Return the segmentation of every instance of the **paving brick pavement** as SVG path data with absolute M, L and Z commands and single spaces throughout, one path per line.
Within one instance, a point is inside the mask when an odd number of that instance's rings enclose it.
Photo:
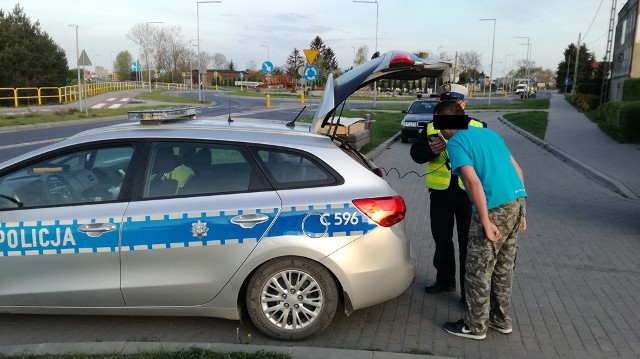
M 420 174 L 424 173 L 422 166 L 412 162 L 408 154 L 410 145 L 394 141 L 374 161 L 388 172 L 387 180 L 405 197 L 408 208 L 406 225 L 418 262 L 417 279 L 402 296 L 392 301 L 355 312 L 348 317 L 340 313 L 327 330 L 316 337 L 292 344 L 301 347 L 356 350 L 363 351 L 433 355 L 472 358 L 640 358 L 640 335 L 634 326 L 640 319 L 640 200 L 625 198 L 593 181 L 541 147 L 529 141 L 497 120 L 499 113 L 480 113 L 476 115 L 501 134 L 524 170 L 528 195 L 528 229 L 520 238 L 513 297 L 514 332 L 506 336 L 491 330 L 482 342 L 448 335 L 441 327 L 444 322 L 460 319 L 459 293 L 425 294 L 423 287 L 436 279 L 431 261 L 434 246 L 429 227 L 428 194 Z M 44 343 L 117 342 L 196 343 L 235 343 L 238 339 L 236 327 L 243 342 L 252 334 L 251 346 L 288 347 L 293 343 L 272 340 L 261 336 L 250 323 L 206 318 L 42 316 L 0 315 L 0 346 Z M 325 358 L 340 357 L 346 352 L 325 351 Z

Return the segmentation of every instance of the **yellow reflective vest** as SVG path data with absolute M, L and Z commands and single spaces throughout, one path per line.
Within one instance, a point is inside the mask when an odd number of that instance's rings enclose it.
M 439 190 L 443 190 L 448 188 L 451 180 L 451 170 L 447 168 L 448 152 L 445 150 L 432 160 L 426 163 L 426 172 L 425 181 L 428 188 Z M 427 126 L 427 135 L 438 134 L 439 130 L 434 129 L 433 122 L 430 122 Z M 474 119 L 470 119 L 469 126 L 480 127 L 485 127 L 483 122 Z M 461 189 L 465 189 L 462 179 L 459 176 L 458 183 Z M 445 144 L 447 141 L 445 138 Z

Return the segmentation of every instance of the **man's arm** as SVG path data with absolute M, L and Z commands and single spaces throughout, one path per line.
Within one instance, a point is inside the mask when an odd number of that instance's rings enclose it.
M 498 228 L 489 220 L 486 196 L 482 184 L 473 167 L 469 165 L 464 165 L 459 168 L 459 171 L 463 179 L 472 201 L 476 208 L 485 233 L 488 239 L 492 241 L 495 241 L 501 238 L 501 234 Z
M 518 164 L 513 156 L 510 157 L 510 158 L 513 165 L 521 180 L 524 186 L 524 179 L 523 172 L 521 168 Z

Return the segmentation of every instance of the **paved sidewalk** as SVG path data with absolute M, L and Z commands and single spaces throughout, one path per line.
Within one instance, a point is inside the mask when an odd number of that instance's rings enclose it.
M 631 198 L 640 198 L 640 144 L 621 144 L 610 138 L 600 130 L 596 124 L 592 122 L 584 115 L 578 111 L 566 101 L 562 95 L 555 93 L 551 99 L 551 107 L 549 111 L 549 121 L 545 139 L 549 144 L 609 177 L 621 194 Z

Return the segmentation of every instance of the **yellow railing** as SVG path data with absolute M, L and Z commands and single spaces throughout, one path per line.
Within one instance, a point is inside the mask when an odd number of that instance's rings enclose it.
M 13 101 L 14 106 L 18 107 L 22 104 L 36 104 L 41 105 L 44 103 L 57 103 L 59 104 L 73 102 L 78 100 L 78 86 L 66 86 L 64 87 L 46 87 L 0 88 L 0 101 L 5 100 Z M 82 94 L 82 98 L 85 98 L 108 92 L 125 90 L 139 88 L 141 83 L 135 82 L 105 82 L 99 83 L 86 84 L 79 87 Z M 167 84 L 167 90 L 172 86 L 178 89 L 183 84 Z M 164 88 L 164 84 L 156 84 L 155 88 Z

